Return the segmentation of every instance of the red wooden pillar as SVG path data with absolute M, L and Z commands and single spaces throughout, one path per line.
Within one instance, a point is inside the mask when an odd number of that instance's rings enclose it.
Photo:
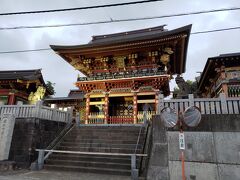
M 137 93 L 134 93 L 133 98 L 133 114 L 134 124 L 138 123 L 137 122 L 138 109 L 137 108 Z
M 14 105 L 15 103 L 15 94 L 13 93 L 9 93 L 8 105 Z
M 90 95 L 86 95 L 86 115 L 85 124 L 88 124 L 89 117 L 90 111 Z
M 105 94 L 104 105 L 104 124 L 107 124 L 108 123 L 109 111 L 109 94 L 107 93 Z
M 155 114 L 159 114 L 160 113 L 158 109 L 158 107 L 159 101 L 158 103 L 159 95 L 159 91 L 158 91 L 156 92 L 155 93 Z

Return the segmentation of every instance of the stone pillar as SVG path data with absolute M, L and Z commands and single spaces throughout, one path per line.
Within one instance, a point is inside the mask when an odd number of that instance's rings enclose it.
M 138 109 L 137 106 L 137 93 L 135 92 L 133 96 L 133 114 L 134 124 L 138 123 L 137 122 Z
M 227 103 L 226 99 L 226 95 L 224 93 L 220 93 L 220 97 L 221 105 L 222 114 L 228 114 Z
M 11 145 L 12 138 L 15 122 L 15 118 L 13 114 L 2 114 L 2 116 L 0 118 L 0 161 L 3 160 L 8 160 L 9 153 Z
M 107 93 L 105 94 L 104 105 L 104 124 L 107 124 L 108 123 L 109 113 L 109 94 Z
M 188 96 L 189 102 L 189 106 L 194 106 L 194 95 L 193 94 L 189 94 Z
M 164 95 L 163 94 L 159 94 L 158 97 L 158 110 L 157 114 L 160 114 L 162 109 L 164 108 Z
M 226 83 L 223 83 L 222 86 L 223 93 L 227 96 L 225 97 L 228 97 L 228 87 Z
M 89 117 L 90 111 L 90 95 L 87 95 L 86 98 L 86 115 L 85 124 L 88 124 Z
M 13 93 L 9 93 L 9 96 L 8 105 L 14 105 L 15 103 L 15 94 Z
M 150 154 L 148 168 L 147 179 L 162 180 L 169 180 L 168 163 L 168 149 L 167 132 L 162 119 L 161 118 L 159 114 L 152 119 L 152 149 Z

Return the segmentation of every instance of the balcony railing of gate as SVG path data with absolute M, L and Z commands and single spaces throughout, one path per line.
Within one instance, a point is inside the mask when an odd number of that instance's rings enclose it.
M 110 116 L 108 120 L 108 124 L 133 124 L 134 122 L 133 116 Z
M 91 112 L 89 115 L 88 124 L 104 124 L 104 112 Z
M 137 123 L 140 123 L 138 124 L 143 123 L 144 119 L 144 113 L 146 117 L 146 120 L 151 120 L 154 114 L 155 116 L 156 112 L 154 111 L 138 111 L 137 119 Z

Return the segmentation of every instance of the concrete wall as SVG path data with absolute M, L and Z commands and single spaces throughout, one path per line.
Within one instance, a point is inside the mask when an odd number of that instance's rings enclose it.
M 186 180 L 240 180 L 240 115 L 203 115 L 201 122 L 197 128 L 192 128 L 184 127 L 185 143 L 185 148 L 184 152 L 185 158 L 185 170 Z M 161 127 L 156 128 L 155 126 L 163 126 L 163 123 L 154 123 L 153 119 L 153 133 L 158 129 L 158 135 L 163 137 L 167 136 L 167 147 L 165 146 L 157 150 L 160 158 L 156 158 L 154 162 L 155 166 L 151 166 L 154 153 L 152 152 L 156 152 L 156 148 L 154 148 L 154 140 L 153 143 L 153 147 L 148 170 L 148 174 L 154 174 L 154 167 L 158 166 L 160 168 L 166 158 L 168 161 L 168 177 L 166 177 L 165 172 L 158 171 L 153 179 L 163 179 L 178 180 L 182 178 L 182 167 L 179 146 L 179 131 L 177 127 L 170 129 L 161 128 Z M 167 151 L 168 156 L 163 158 L 160 154 L 165 155 Z M 161 121 L 158 115 L 154 119 Z M 152 179 L 148 175 L 148 180 Z
M 202 117 L 202 121 L 200 125 L 196 130 L 188 128 L 184 133 L 185 135 L 185 144 L 186 148 L 184 152 L 185 154 L 185 171 L 187 180 L 240 180 L 240 115 L 206 115 Z M 177 180 L 181 179 L 181 163 L 179 146 L 178 137 L 179 132 L 175 129 L 170 129 L 167 133 L 168 141 L 169 170 L 170 180 Z
M 29 167 L 30 163 L 34 161 L 37 157 L 37 152 L 34 150 L 37 149 L 46 148 L 50 143 L 58 134 L 64 127 L 66 123 L 53 121 L 44 120 L 33 118 L 22 118 L 24 119 L 17 118 L 15 124 L 14 129 L 11 146 L 10 150 L 9 159 L 17 162 L 17 165 L 23 168 Z

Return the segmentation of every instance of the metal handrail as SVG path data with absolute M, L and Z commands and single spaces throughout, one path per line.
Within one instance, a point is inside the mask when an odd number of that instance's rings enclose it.
M 137 141 L 135 148 L 134 154 L 135 152 L 135 155 L 139 144 L 141 132 L 142 130 L 143 125 L 144 127 L 144 123 L 140 128 Z
M 149 155 L 150 155 L 151 143 L 151 136 L 152 132 L 151 121 L 148 121 L 148 123 L 146 129 L 146 134 L 143 149 L 143 153 L 145 153 Z M 144 174 L 141 175 L 144 175 L 145 172 L 146 174 L 146 170 L 142 168 L 146 168 L 148 163 L 148 159 L 145 159 L 148 157 L 141 157 L 139 169 L 141 174 L 142 172 Z
M 146 154 L 132 154 L 128 153 L 130 154 L 124 153 L 109 153 L 93 152 L 88 152 L 76 151 L 72 151 L 56 150 L 51 150 L 41 149 L 37 149 L 35 150 L 39 152 L 41 151 L 46 152 L 59 153 L 74 154 L 92 155 L 100 155 L 115 156 L 132 156 L 132 155 L 145 157 L 149 155 Z
M 74 127 L 74 124 L 70 124 L 70 126 L 66 127 L 67 128 L 62 131 L 61 132 L 55 140 L 53 141 L 52 142 L 47 148 L 48 149 L 53 150 L 61 141 Z M 50 150 L 44 157 L 44 160 L 46 160 L 52 153 Z
M 141 132 L 142 132 L 142 128 L 145 127 L 146 127 L 146 123 L 147 121 L 145 111 L 143 117 L 143 122 L 144 122 L 141 127 L 139 131 L 138 137 L 135 149 L 135 153 L 136 155 L 137 148 L 139 144 Z

